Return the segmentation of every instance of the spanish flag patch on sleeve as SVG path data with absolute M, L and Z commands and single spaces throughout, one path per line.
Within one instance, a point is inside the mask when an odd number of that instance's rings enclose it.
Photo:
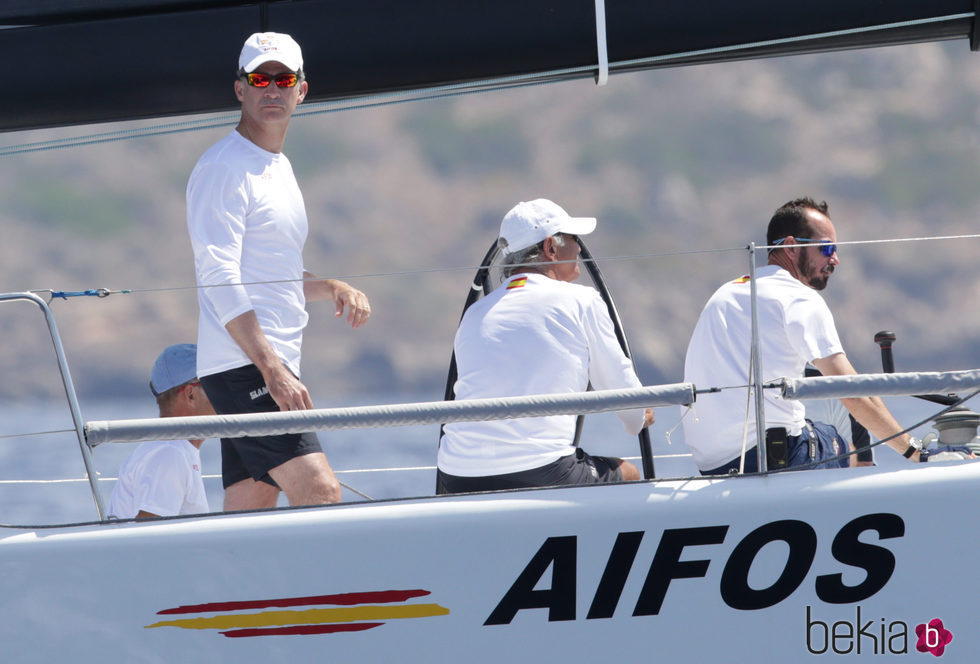
M 742 284 L 746 283 L 750 281 L 750 277 L 747 275 L 745 275 L 737 279 L 732 282 L 734 284 Z
M 521 278 L 516 278 L 510 281 L 506 288 L 509 290 L 510 289 L 520 288 L 525 286 L 527 281 L 527 277 L 519 277 Z

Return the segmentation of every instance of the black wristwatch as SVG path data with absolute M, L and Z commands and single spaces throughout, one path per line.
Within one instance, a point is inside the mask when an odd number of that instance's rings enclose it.
M 917 452 L 921 451 L 923 447 L 922 440 L 910 436 L 909 442 L 909 446 L 903 454 L 904 458 L 910 458 Z

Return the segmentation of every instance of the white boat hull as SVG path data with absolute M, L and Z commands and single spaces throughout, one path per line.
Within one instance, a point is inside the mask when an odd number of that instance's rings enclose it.
M 980 644 L 974 620 L 980 580 L 971 568 L 980 542 L 978 512 L 959 502 L 980 484 L 980 463 L 928 464 L 899 471 L 868 468 L 708 480 L 664 481 L 411 500 L 134 523 L 92 524 L 30 531 L 11 529 L 0 532 L 0 566 L 3 601 L 0 623 L 5 662 L 165 662 L 374 661 L 565 662 L 628 655 L 659 661 L 790 662 L 813 656 L 866 655 L 920 656 L 916 627 L 941 619 L 923 633 L 935 642 L 948 630 L 954 636 L 942 654 L 944 662 L 973 661 Z

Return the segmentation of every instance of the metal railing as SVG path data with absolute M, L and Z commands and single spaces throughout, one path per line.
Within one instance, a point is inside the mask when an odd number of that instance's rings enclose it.
M 21 301 L 33 302 L 40 308 L 44 315 L 47 326 L 54 348 L 62 382 L 68 402 L 86 473 L 96 505 L 100 520 L 105 520 L 107 515 L 98 485 L 92 458 L 91 450 L 85 439 L 84 426 L 74 386 L 70 374 L 64 350 L 53 314 L 47 303 L 41 298 L 32 292 L 0 294 L 0 302 Z

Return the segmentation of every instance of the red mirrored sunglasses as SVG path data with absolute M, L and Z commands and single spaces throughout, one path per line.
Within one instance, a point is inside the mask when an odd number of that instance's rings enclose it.
M 244 77 L 249 85 L 258 88 L 266 88 L 274 81 L 278 88 L 291 88 L 295 86 L 299 79 L 298 74 L 294 73 L 283 73 L 275 75 L 254 72 L 244 74 Z

